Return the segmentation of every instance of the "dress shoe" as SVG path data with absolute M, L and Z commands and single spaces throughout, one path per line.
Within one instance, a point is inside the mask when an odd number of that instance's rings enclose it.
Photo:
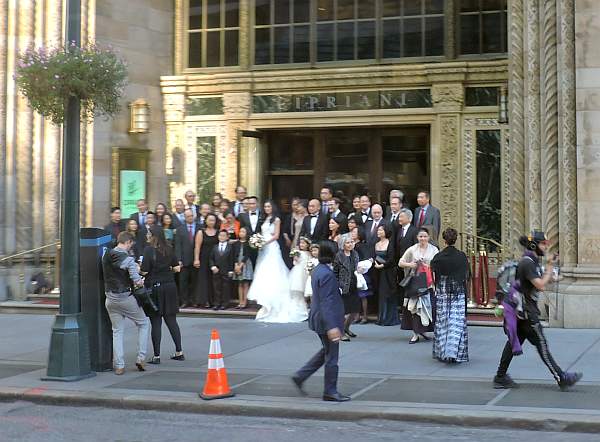
M 114 374 L 117 375 L 122 375 L 124 374 L 125 370 L 124 368 L 115 368 L 114 370 Z
M 303 382 L 299 377 L 295 376 L 294 376 L 291 378 L 299 393 L 303 396 L 307 396 L 307 395 L 306 391 L 302 388 L 303 384 Z
M 349 330 L 346 330 L 345 333 L 351 338 L 356 338 L 357 336 L 356 334 Z
M 339 393 L 336 393 L 332 395 L 323 395 L 323 400 L 325 401 L 340 402 L 344 402 L 349 401 L 352 399 L 348 396 L 346 396 Z
M 147 362 L 148 364 L 159 365 L 161 364 L 160 356 L 154 356 Z
M 182 353 L 178 355 L 176 354 L 175 354 L 169 359 L 174 360 L 181 361 L 185 361 L 185 357 L 183 353 Z

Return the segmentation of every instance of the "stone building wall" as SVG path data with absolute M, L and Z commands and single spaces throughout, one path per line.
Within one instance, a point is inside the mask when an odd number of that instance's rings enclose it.
M 168 75 L 172 72 L 173 62 L 173 2 L 153 0 L 133 0 L 126 2 L 115 0 L 97 0 L 96 9 L 96 41 L 102 45 L 112 45 L 128 63 L 129 83 L 126 88 L 122 111 L 115 119 L 107 121 L 98 118 L 94 126 L 94 146 L 93 163 L 94 191 L 92 224 L 103 225 L 107 222 L 111 200 L 111 152 L 113 148 L 149 149 L 148 183 L 147 194 L 149 201 L 152 205 L 161 201 L 166 202 L 168 186 L 165 177 L 165 128 L 162 101 L 159 84 L 161 75 Z M 129 134 L 129 114 L 127 103 L 143 97 L 149 104 L 151 115 L 149 134 Z

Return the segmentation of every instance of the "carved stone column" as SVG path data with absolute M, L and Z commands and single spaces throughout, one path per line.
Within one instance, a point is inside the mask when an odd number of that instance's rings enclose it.
M 541 110 L 542 120 L 541 125 L 543 137 L 541 167 L 542 181 L 542 225 L 555 251 L 558 246 L 559 222 L 559 204 L 558 165 L 558 100 L 557 67 L 557 16 L 556 1 L 543 1 L 542 13 L 542 101 Z
M 461 119 L 460 114 L 462 110 L 464 99 L 463 85 L 459 84 L 446 84 L 435 86 L 431 90 L 434 109 L 438 114 L 439 164 L 438 172 L 440 177 L 439 181 L 440 185 L 438 205 L 440 209 L 442 221 L 442 231 L 447 227 L 460 228 L 461 218 L 460 182 L 459 178 L 460 162 L 460 135 L 461 131 L 460 124 Z
M 239 23 L 240 27 L 239 36 L 239 65 L 241 69 L 246 70 L 248 69 L 253 59 L 253 55 L 250 52 L 250 39 L 253 34 L 251 30 L 250 16 L 251 0 L 240 0 L 239 7 Z
M 17 94 L 15 98 L 16 110 L 16 123 L 15 127 L 16 147 L 15 163 L 16 181 L 16 207 L 17 211 L 15 220 L 19 220 L 16 229 L 16 245 L 18 250 L 27 250 L 33 246 L 32 237 L 33 224 L 42 220 L 34 220 L 32 214 L 32 191 L 33 187 L 32 176 L 32 166 L 33 162 L 32 149 L 33 112 L 24 96 Z M 34 30 L 34 7 L 33 2 L 23 2 L 19 1 L 17 13 L 18 24 L 17 28 L 18 34 L 17 51 L 22 52 L 33 42 Z
M 577 213 L 577 150 L 575 84 L 575 9 L 574 0 L 563 0 L 560 2 L 559 17 L 560 21 L 558 26 L 560 43 L 559 48 L 559 131 L 560 147 L 559 151 L 560 223 L 560 250 L 562 260 L 565 266 L 571 267 L 577 263 L 578 246 L 577 227 L 578 220 Z
M 3 169 L 6 163 L 6 113 L 7 109 L 6 105 L 7 95 L 7 75 L 6 68 L 7 64 L 8 42 L 8 0 L 0 0 L 0 64 L 3 68 L 0 71 L 0 164 Z M 6 206 L 6 192 L 4 170 L 0 171 L 0 195 L 4 195 L 0 200 L 0 256 L 6 253 L 5 241 L 7 225 Z
M 185 170 L 186 162 L 184 128 L 185 102 L 184 87 L 175 87 L 173 91 L 167 91 L 173 93 L 165 93 L 165 87 L 163 87 L 163 108 L 165 120 L 166 134 L 165 165 L 167 178 L 169 185 L 169 192 L 168 199 L 172 206 L 175 199 L 182 197 L 187 189 L 185 183 Z
M 43 161 L 43 207 L 45 219 L 54 219 L 58 221 L 51 223 L 43 222 L 44 233 L 43 237 L 44 244 L 52 243 L 59 238 L 60 200 L 60 167 L 61 133 L 60 129 L 44 118 L 43 125 L 43 144 L 44 148 L 42 153 Z M 62 39 L 62 0 L 47 0 L 44 5 L 45 27 L 45 34 L 44 38 L 47 45 L 52 46 L 60 43 Z
M 524 48 L 523 34 L 524 18 L 523 1 L 510 1 L 509 6 L 509 41 L 509 108 L 510 134 L 510 151 L 512 152 L 511 163 L 507 168 L 512 172 L 507 177 L 506 189 L 507 195 L 506 202 L 510 209 L 510 215 L 507 220 L 507 238 L 504 239 L 506 248 L 516 254 L 521 249 L 518 245 L 518 239 L 525 229 L 525 159 L 524 114 L 523 97 L 525 93 L 524 86 L 524 68 L 523 64 Z
M 251 110 L 251 94 L 248 92 L 233 92 L 223 94 L 223 103 L 224 115 L 226 122 L 227 140 L 225 146 L 219 146 L 217 153 L 217 170 L 215 187 L 230 198 L 234 197 L 235 188 L 238 178 L 238 150 L 239 146 L 238 131 L 246 128 Z
M 540 40 L 539 5 L 539 0 L 526 0 L 525 5 L 525 27 L 524 31 L 525 49 L 524 82 L 525 87 L 524 114 L 525 141 L 524 146 L 526 169 L 526 191 L 528 196 L 526 204 L 526 217 L 527 221 L 526 230 L 540 229 L 542 226 L 541 213 L 542 215 L 540 170 L 541 166 L 540 159 L 541 144 L 540 123 Z
M 184 0 L 175 0 L 174 15 L 174 52 L 173 56 L 174 68 L 174 73 L 177 75 L 181 74 L 184 64 L 183 58 L 184 38 L 185 33 L 184 30 Z

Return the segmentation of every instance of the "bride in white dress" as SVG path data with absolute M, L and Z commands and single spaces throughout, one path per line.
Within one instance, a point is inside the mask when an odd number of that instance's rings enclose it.
M 282 323 L 301 322 L 307 319 L 308 314 L 305 302 L 297 302 L 293 299 L 290 291 L 289 270 L 283 260 L 278 240 L 280 235 L 281 221 L 274 213 L 274 204 L 270 201 L 266 201 L 263 208 L 266 217 L 261 226 L 261 233 L 265 240 L 265 244 L 259 252 L 253 280 L 248 295 L 248 299 L 256 301 L 261 307 L 256 316 L 256 321 Z

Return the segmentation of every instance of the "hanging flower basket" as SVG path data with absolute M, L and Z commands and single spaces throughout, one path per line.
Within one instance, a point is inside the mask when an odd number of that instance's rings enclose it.
M 103 48 L 91 44 L 80 47 L 73 44 L 52 48 L 37 48 L 31 47 L 18 57 L 15 78 L 18 87 L 33 109 L 57 125 L 63 124 L 65 117 L 66 104 L 69 98 L 74 97 L 80 101 L 82 119 L 91 120 L 95 116 L 114 117 L 120 110 L 120 102 L 127 79 L 127 69 L 125 64 L 111 49 Z

